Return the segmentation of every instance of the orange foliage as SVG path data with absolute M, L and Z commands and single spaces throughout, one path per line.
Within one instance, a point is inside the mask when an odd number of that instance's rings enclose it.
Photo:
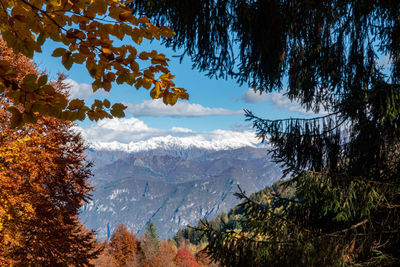
M 136 267 L 217 267 L 218 263 L 212 263 L 207 255 L 201 252 L 197 253 L 195 258 L 191 251 L 199 248 L 193 246 L 191 250 L 189 247 L 182 248 L 178 250 L 176 246 L 172 243 L 167 241 L 155 242 L 155 240 L 145 233 L 139 241 L 128 229 L 122 224 L 117 226 L 114 232 L 110 242 L 106 241 L 103 243 L 104 251 L 93 263 L 97 266 L 102 267 L 120 267 L 125 266 Z
M 138 89 L 142 87 L 150 90 L 151 99 L 162 98 L 165 104 L 174 105 L 178 99 L 188 99 L 188 95 L 184 88 L 176 88 L 172 80 L 174 76 L 168 71 L 168 59 L 162 54 L 155 51 L 138 51 L 134 45 L 130 45 L 124 37 L 128 37 L 133 43 L 140 44 L 144 38 L 151 40 L 170 37 L 174 34 L 172 30 L 163 26 L 159 27 L 149 23 L 148 17 L 136 18 L 127 5 L 132 1 L 106 0 L 76 0 L 72 1 L 64 0 L 2 0 L 0 7 L 1 12 L 0 21 L 0 32 L 9 47 L 16 53 L 21 53 L 32 59 L 35 52 L 42 52 L 42 47 L 47 38 L 62 45 L 53 51 L 52 56 L 59 57 L 61 62 L 68 71 L 75 64 L 83 64 L 94 80 L 92 84 L 93 92 L 101 88 L 109 92 L 113 83 L 121 84 L 125 83 Z M 115 117 L 123 117 L 125 106 L 119 102 L 113 105 L 107 100 L 97 100 L 92 106 L 86 106 L 84 101 L 79 99 L 70 100 L 64 95 L 59 93 L 47 79 L 46 75 L 38 76 L 34 73 L 26 73 L 22 83 L 16 80 L 18 72 L 12 72 L 9 63 L 6 59 L 0 59 L 0 93 L 4 93 L 10 101 L 13 122 L 11 126 L 18 127 L 27 122 L 35 123 L 37 119 L 37 114 L 50 116 L 65 120 L 83 120 L 86 116 L 92 120 Z M 12 108 L 22 104 L 23 110 Z M 144 61 L 144 66 L 138 64 Z M 118 39 L 123 42 L 114 41 Z
M 159 253 L 159 257 L 161 258 L 163 262 L 173 263 L 175 259 L 177 251 L 177 248 L 166 241 L 162 241 L 160 245 Z
M 11 103 L 4 93 L 0 93 L 0 232 L 0 264 L 54 266 L 60 263 L 81 266 L 87 264 L 89 259 L 95 257 L 98 253 L 93 232 L 89 232 L 81 226 L 78 217 L 79 208 L 88 198 L 88 194 L 91 189 L 86 179 L 91 175 L 89 165 L 84 161 L 83 152 L 85 148 L 80 136 L 72 131 L 70 122 L 62 123 L 53 118 L 39 116 L 36 124 L 28 124 L 17 130 L 11 127 L 10 119 L 12 115 L 7 109 Z M 0 41 L 0 59 L 9 61 L 14 70 L 18 71 L 18 79 L 28 74 L 37 73 L 34 66 L 25 56 L 15 55 Z M 65 87 L 60 80 L 53 85 L 61 92 Z M 23 112 L 23 108 L 20 104 L 17 109 Z
M 133 266 L 134 260 L 138 250 L 138 241 L 132 232 L 128 231 L 125 224 L 119 224 L 114 231 L 112 238 L 111 236 L 110 248 L 113 259 L 114 265 L 122 267 L 127 266 Z
M 113 267 L 114 265 L 114 258 L 113 258 L 109 242 L 107 240 L 102 244 L 99 246 L 103 249 L 101 254 L 95 259 L 94 258 L 91 262 L 94 266 L 109 267 Z

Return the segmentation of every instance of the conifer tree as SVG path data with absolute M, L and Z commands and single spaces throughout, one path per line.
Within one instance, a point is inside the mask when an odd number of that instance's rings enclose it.
M 392 0 L 300 1 L 227 0 L 211 1 L 193 0 L 189 6 L 185 1 L 160 1 L 138 0 L 130 5 L 135 12 L 151 16 L 155 22 L 161 22 L 174 28 L 178 35 L 165 42 L 170 46 L 184 49 L 184 53 L 192 57 L 194 66 L 211 76 L 236 78 L 239 83 L 246 83 L 258 92 L 282 91 L 291 100 L 299 103 L 304 109 L 317 113 L 313 118 L 292 118 L 277 120 L 263 119 L 246 110 L 247 119 L 252 121 L 260 139 L 271 144 L 271 156 L 282 167 L 287 178 L 286 185 L 295 187 L 295 197 L 286 198 L 277 191 L 270 195 L 270 202 L 265 205 L 249 199 L 244 192 L 238 192 L 247 220 L 241 230 L 217 231 L 208 225 L 204 230 L 210 242 L 206 249 L 213 258 L 228 266 L 262 266 L 267 265 L 300 266 L 331 266 L 350 265 L 395 266 L 400 265 L 400 164 L 399 160 L 400 128 L 400 2 Z
M 159 243 L 159 239 L 158 235 L 154 222 L 151 220 L 150 220 L 146 227 L 146 235 L 157 244 Z

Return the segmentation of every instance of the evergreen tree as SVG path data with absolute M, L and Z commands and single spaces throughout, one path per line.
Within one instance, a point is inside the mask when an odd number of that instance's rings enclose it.
M 146 227 L 146 235 L 156 243 L 158 244 L 159 243 L 159 239 L 158 235 L 154 222 L 151 220 L 150 220 Z
M 243 200 L 242 207 L 247 219 L 242 230 L 217 231 L 207 224 L 204 228 L 210 242 L 206 249 L 213 258 L 228 266 L 261 266 L 266 265 L 299 266 L 328 266 L 349 265 L 398 266 L 400 262 L 400 148 L 400 36 L 400 2 L 393 0 L 382 1 L 374 0 L 317 1 L 283 0 L 217 0 L 167 1 L 136 0 L 131 5 L 133 10 L 153 18 L 155 22 L 171 26 L 178 34 L 165 43 L 171 47 L 184 49 L 184 53 L 192 57 L 194 66 L 211 76 L 236 78 L 240 83 L 247 83 L 260 93 L 281 90 L 287 86 L 284 92 L 291 100 L 299 102 L 303 108 L 316 113 L 323 110 L 326 114 L 312 118 L 293 118 L 277 120 L 262 119 L 247 111 L 247 119 L 253 122 L 258 136 L 271 144 L 271 157 L 281 165 L 288 179 L 287 184 L 296 187 L 295 197 L 287 198 L 278 193 L 272 194 L 268 205 L 249 199 L 242 191 L 237 194 Z

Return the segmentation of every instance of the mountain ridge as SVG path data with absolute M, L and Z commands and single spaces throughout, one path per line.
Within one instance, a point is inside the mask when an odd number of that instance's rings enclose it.
M 94 150 L 123 151 L 129 153 L 137 153 L 145 151 L 160 149 L 177 151 L 193 149 L 210 150 L 217 151 L 235 149 L 243 147 L 258 147 L 263 146 L 254 136 L 253 132 L 243 133 L 239 136 L 235 136 L 233 131 L 231 138 L 224 138 L 222 137 L 207 139 L 200 135 L 184 136 L 179 137 L 170 135 L 153 137 L 146 140 L 125 142 L 127 143 L 116 141 L 104 142 L 96 141 L 88 142 L 88 146 Z

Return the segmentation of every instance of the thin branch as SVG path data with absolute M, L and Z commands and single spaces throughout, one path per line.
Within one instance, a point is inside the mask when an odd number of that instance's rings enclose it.
M 39 8 L 24 0 L 20 0 L 20 1 L 29 6 L 33 9 L 38 11 L 42 13 L 58 27 L 63 30 L 66 31 L 68 31 L 65 28 L 60 25 L 45 11 Z
M 295 121 L 314 121 L 324 119 L 332 116 L 337 115 L 340 113 L 339 111 L 322 116 L 310 118 L 296 118 L 278 119 L 276 120 L 262 119 L 254 115 L 250 110 L 246 109 L 244 109 L 245 115 L 253 118 L 256 119 L 267 122 L 276 122 Z
M 356 224 L 355 224 L 348 228 L 340 230 L 341 231 L 338 231 L 331 233 L 324 234 L 324 236 L 339 236 L 337 235 L 342 234 L 355 229 L 361 226 L 366 224 L 366 223 L 370 220 L 366 219 L 362 221 Z
M 259 203 L 254 201 L 245 195 L 245 193 L 241 188 L 239 185 L 237 185 L 240 192 L 239 193 L 235 193 L 235 196 L 237 196 L 241 198 L 243 198 L 248 202 L 252 203 L 252 204 L 261 208 L 267 212 L 280 220 L 284 221 L 289 224 L 296 227 L 297 228 L 299 228 L 307 232 L 312 232 L 312 231 L 291 221 L 284 217 L 279 215 L 267 208 L 263 205 Z

